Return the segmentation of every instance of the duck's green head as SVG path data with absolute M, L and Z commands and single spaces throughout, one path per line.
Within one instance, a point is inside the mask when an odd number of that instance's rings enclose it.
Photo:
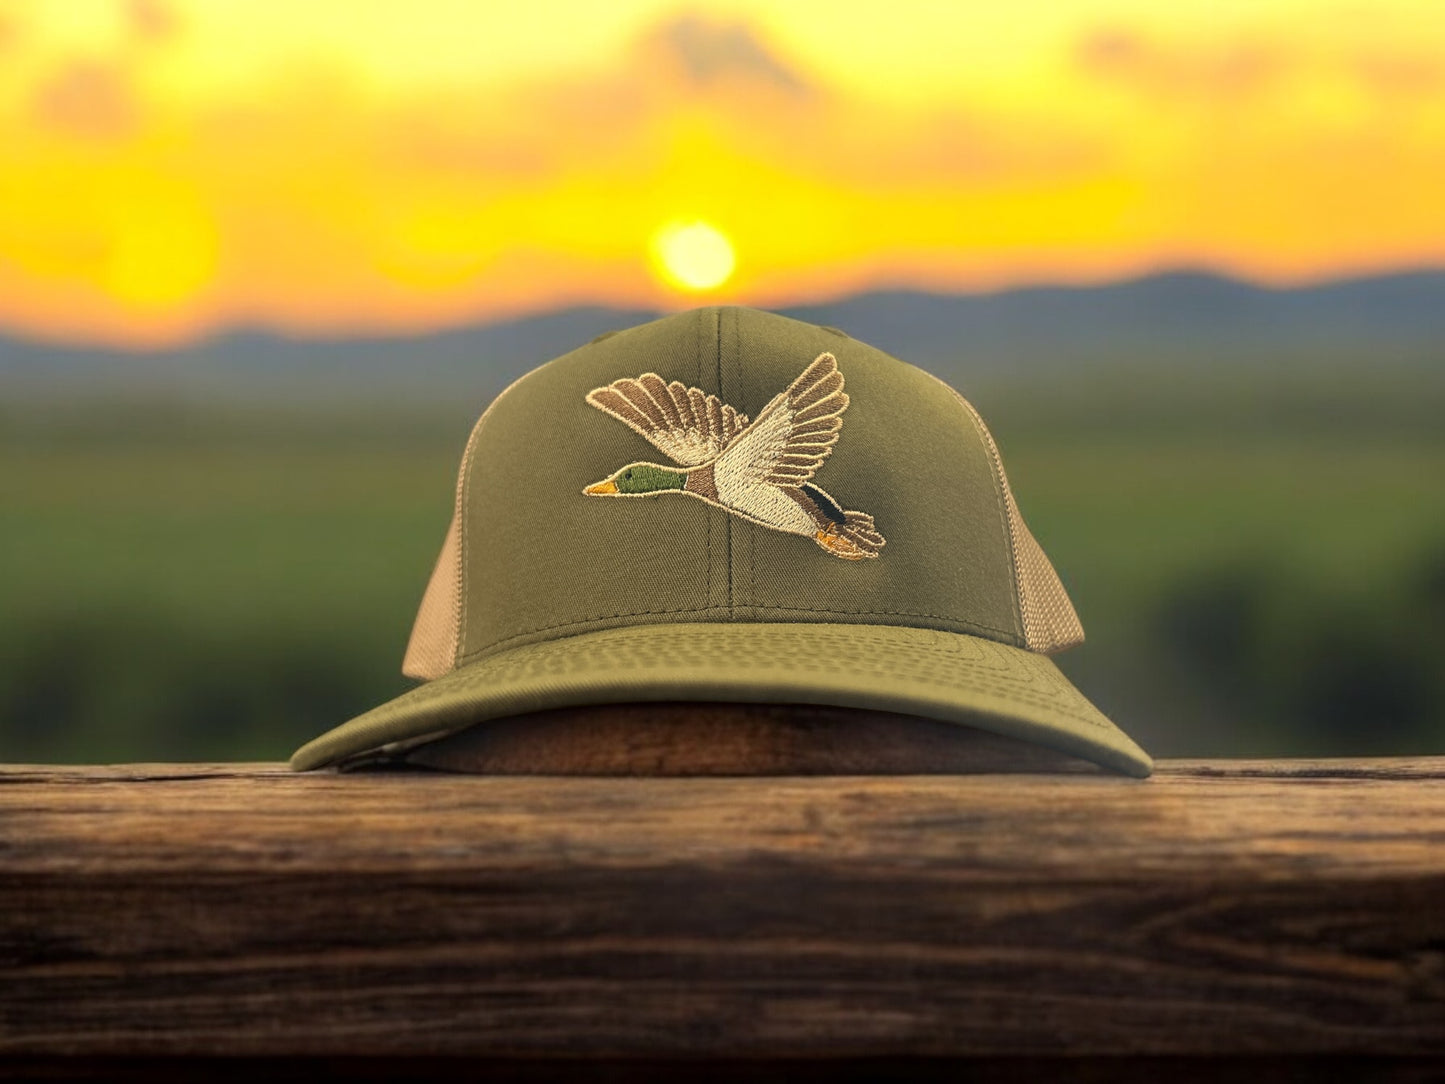
M 606 479 L 586 487 L 583 492 L 589 495 L 640 495 L 671 490 L 682 490 L 687 477 L 684 472 L 648 463 L 639 462 L 625 466 Z

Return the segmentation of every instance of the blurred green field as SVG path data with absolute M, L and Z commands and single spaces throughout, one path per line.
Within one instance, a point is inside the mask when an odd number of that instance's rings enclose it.
M 1283 377 L 1264 389 L 1239 377 L 1143 380 L 1126 374 L 1112 384 L 1084 383 L 1043 396 L 1004 380 L 965 389 L 993 425 L 1025 517 L 1067 582 L 1090 640 L 1058 661 L 1068 673 L 1155 755 L 1315 755 L 1445 751 L 1445 487 L 1442 381 L 1425 373 L 1323 389 L 1313 377 L 1306 396 Z M 450 512 L 455 468 L 475 409 L 439 408 L 398 417 L 356 406 L 301 413 L 194 405 L 8 406 L 0 433 L 0 761 L 284 758 L 301 741 L 411 684 L 397 672 L 405 639 Z

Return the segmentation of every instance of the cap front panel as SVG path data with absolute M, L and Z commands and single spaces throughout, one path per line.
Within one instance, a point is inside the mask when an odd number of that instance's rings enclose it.
M 458 662 L 529 642 L 627 624 L 710 621 L 821 622 L 904 625 L 971 633 L 1013 645 L 1024 642 L 1002 494 L 979 429 L 951 391 L 923 372 L 842 334 L 756 310 L 723 307 L 683 313 L 608 336 L 534 371 L 495 404 L 478 433 L 463 489 L 462 602 Z M 780 450 L 770 476 L 744 443 L 786 442 L 791 432 L 796 444 Z M 801 397 L 793 429 L 765 410 L 790 388 Z M 685 425 L 652 426 L 634 405 L 656 416 Z M 703 455 L 708 439 L 722 448 L 720 455 Z

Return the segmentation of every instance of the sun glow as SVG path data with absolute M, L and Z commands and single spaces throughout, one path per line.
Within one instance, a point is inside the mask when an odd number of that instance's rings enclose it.
M 665 282 L 685 290 L 697 292 L 713 289 L 727 281 L 735 269 L 736 261 L 732 244 L 722 232 L 705 221 L 668 223 L 655 233 L 651 242 L 653 264 Z

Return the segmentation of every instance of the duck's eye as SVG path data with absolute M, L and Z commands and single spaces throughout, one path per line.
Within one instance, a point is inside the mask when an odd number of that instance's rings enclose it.
M 630 469 L 625 472 L 623 477 L 627 480 L 631 480 L 633 476 L 633 471 Z

